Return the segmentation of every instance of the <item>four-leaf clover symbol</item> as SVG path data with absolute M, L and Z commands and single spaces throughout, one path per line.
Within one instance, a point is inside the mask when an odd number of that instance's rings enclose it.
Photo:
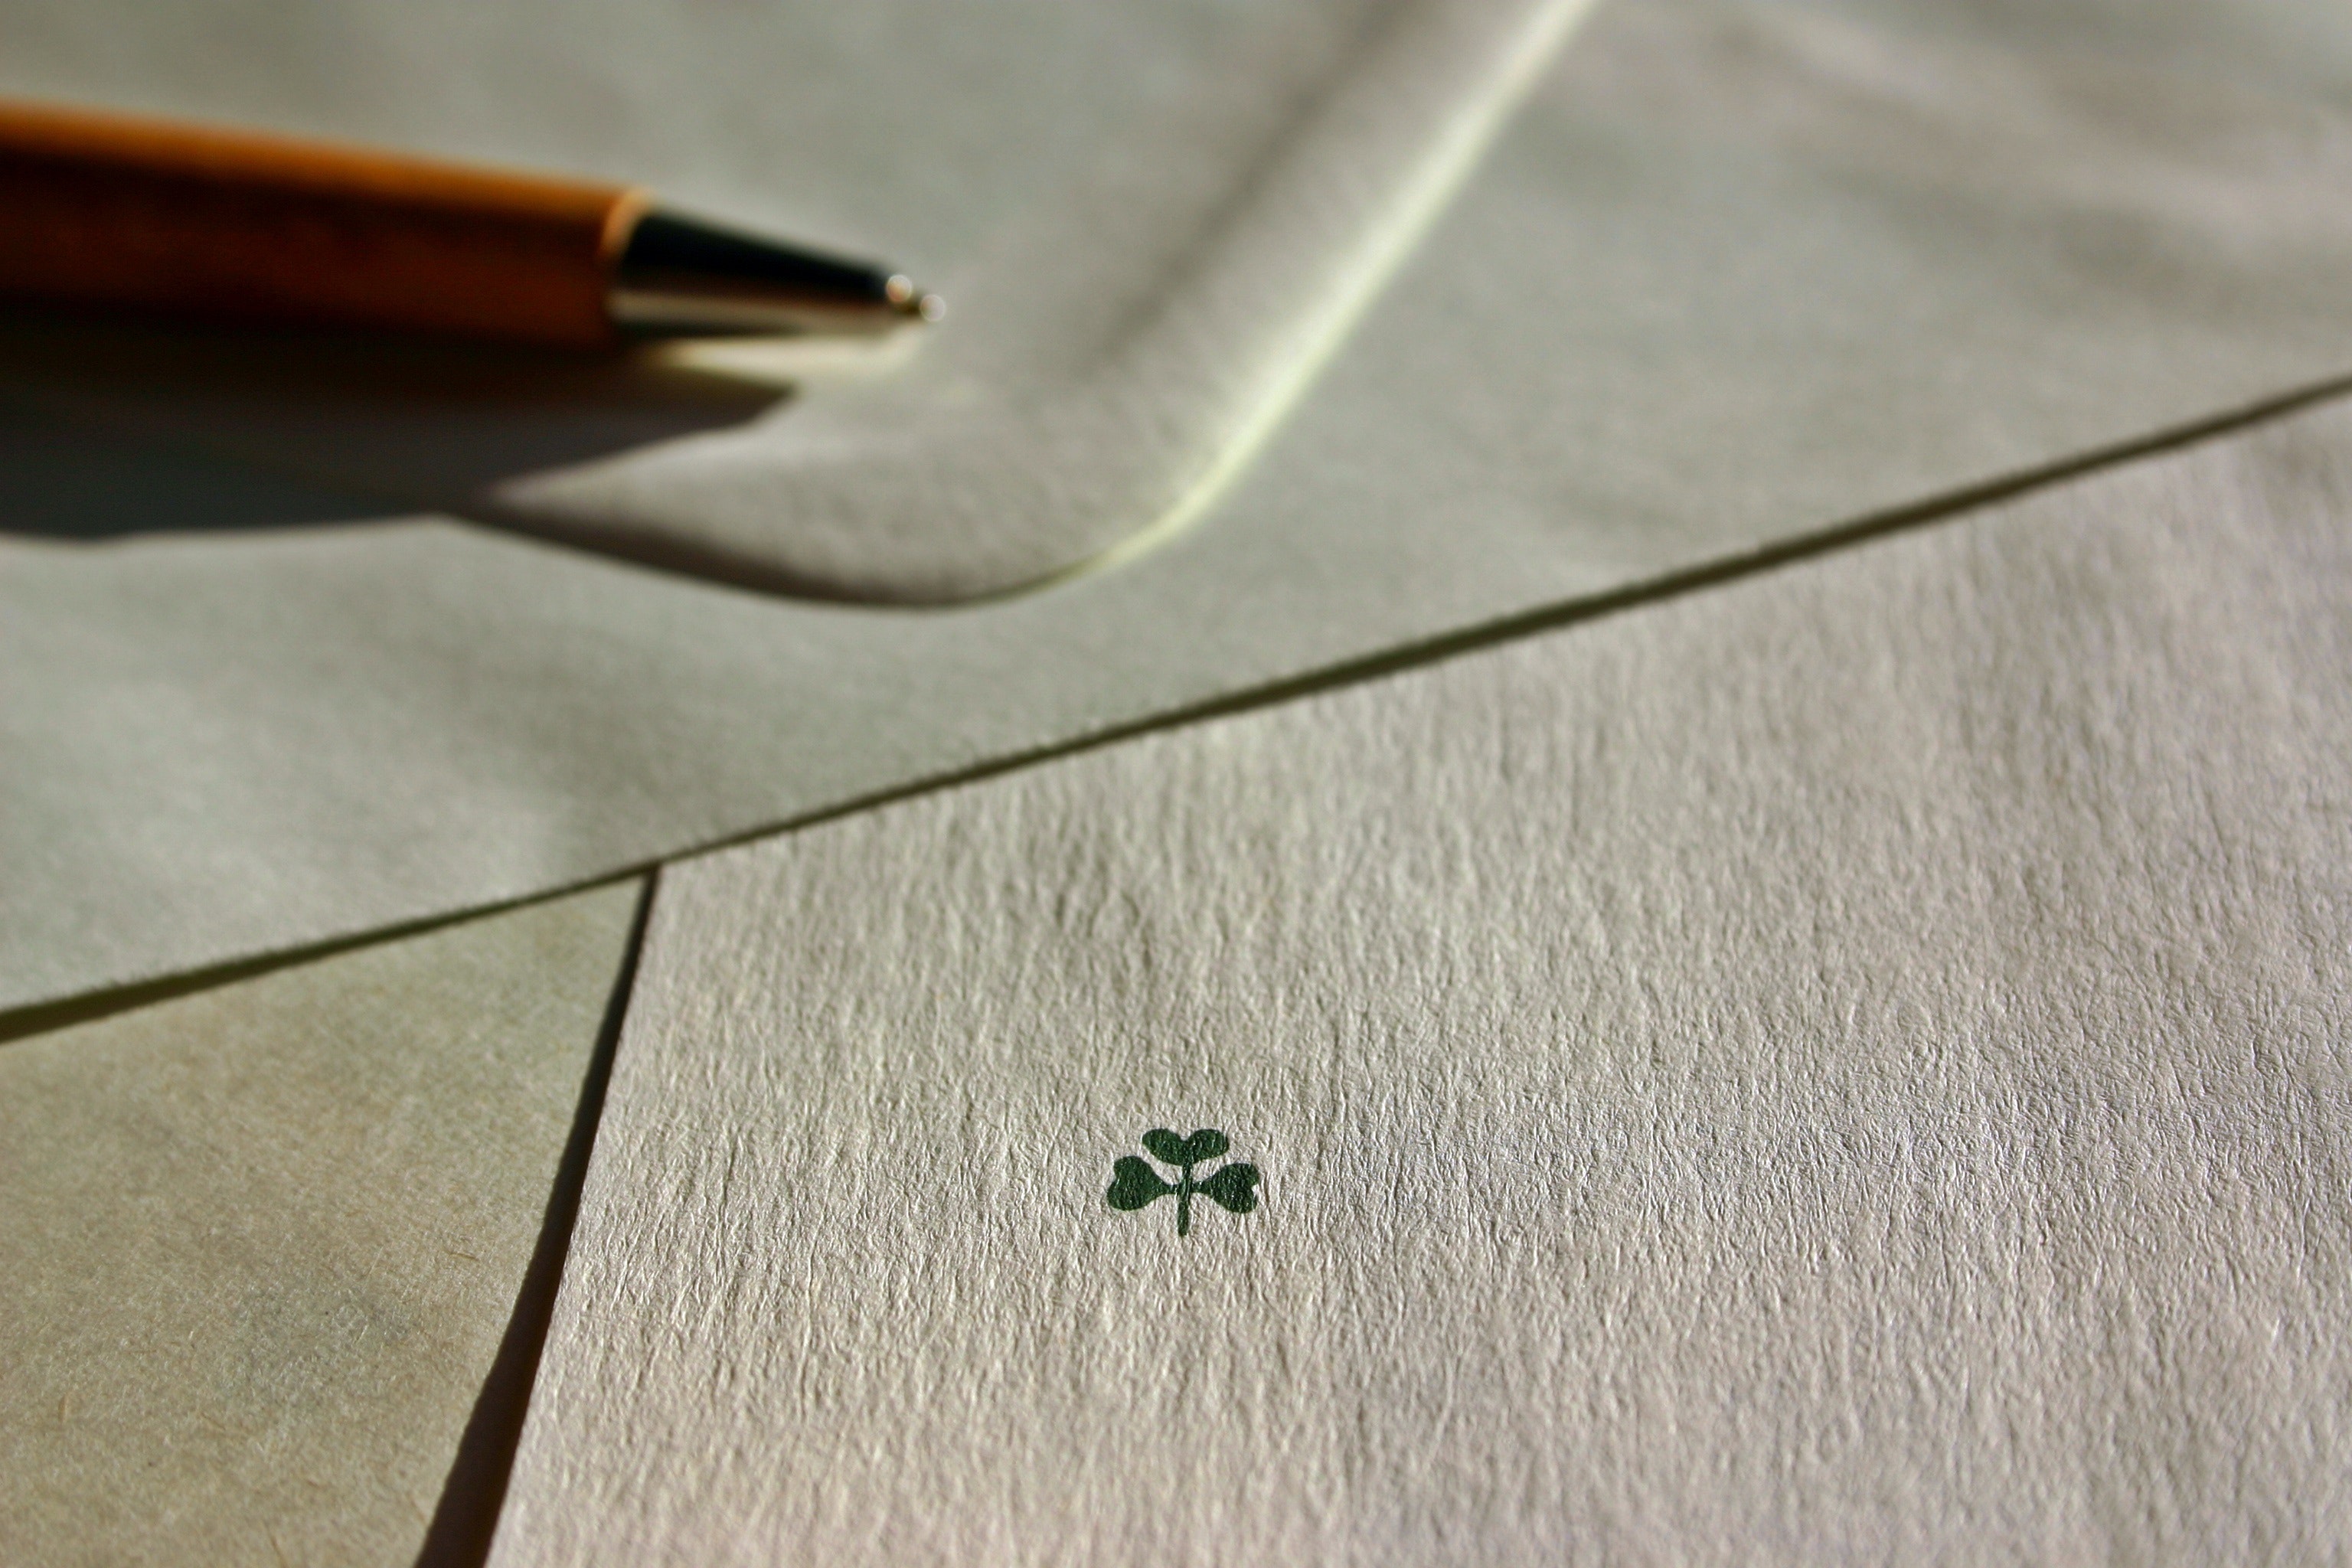
M 1172 1184 L 1162 1179 L 1149 1162 L 1133 1154 L 1121 1157 L 1114 1163 L 1113 1179 L 1105 1195 L 1110 1206 L 1120 1211 L 1135 1211 L 1172 1192 L 1178 1198 L 1176 1230 L 1179 1237 L 1189 1236 L 1192 1195 L 1197 1191 L 1236 1215 L 1251 1213 L 1257 1205 L 1260 1173 L 1254 1164 L 1237 1162 L 1226 1164 L 1196 1183 L 1192 1174 L 1195 1164 L 1223 1156 L 1230 1146 L 1227 1137 L 1217 1130 L 1196 1130 L 1188 1139 L 1166 1129 L 1156 1129 L 1142 1135 L 1142 1145 L 1163 1163 L 1180 1168 L 1180 1180 Z

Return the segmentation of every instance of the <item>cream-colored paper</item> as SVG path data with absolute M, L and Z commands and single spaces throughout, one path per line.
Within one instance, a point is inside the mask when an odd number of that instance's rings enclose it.
M 16 1568 L 152 1564 L 361 1564 L 406 1568 L 425 1543 L 517 1306 L 622 963 L 640 890 L 628 884 L 333 957 L 0 1047 L 0 1560 Z M 477 1518 L 456 1507 L 441 1520 L 441 1542 L 460 1548 Z
M 2352 369 L 2352 240 L 2342 217 L 2351 139 L 2334 84 L 2352 70 L 2352 12 L 2326 4 L 2000 7 L 1647 0 L 1600 11 L 1475 180 L 1222 508 L 1147 555 L 1038 594 L 932 616 L 793 603 L 717 589 L 437 521 L 0 552 L 0 1005 L 17 1005 L 512 900 L 1511 616 L 1552 612 L 2239 410 Z M 486 137 L 504 112 L 445 71 L 418 100 Z M 327 417 L 257 426 L 271 447 L 300 452 L 337 428 Z M 352 130 L 384 135 L 407 108 L 354 90 Z M 197 90 L 158 55 L 104 79 Z M 492 416 L 462 397 L 410 415 L 467 426 Z M 91 27 L 87 48 L 131 51 L 146 32 Z M 598 123 L 554 117 L 526 127 L 545 137 Z M 681 174 L 698 153 L 681 126 L 668 154 Z
M 666 870 L 494 1562 L 499 1564 L 1085 1563 L 2324 1562 L 2341 1556 L 2352 1510 L 2352 414 L 2338 410 L 2094 478 L 1969 520 L 1280 708 L 1150 737 Z M 1218 1129 L 1261 1174 L 1255 1210 L 1107 1204 L 1114 1165 L 1153 1130 Z

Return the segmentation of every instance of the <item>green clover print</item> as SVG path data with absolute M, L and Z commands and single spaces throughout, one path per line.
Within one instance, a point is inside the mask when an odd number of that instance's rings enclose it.
M 1227 1137 L 1217 1130 L 1196 1130 L 1188 1139 L 1166 1129 L 1156 1129 L 1142 1135 L 1142 1145 L 1163 1163 L 1180 1168 L 1180 1181 L 1170 1184 L 1143 1159 L 1130 1154 L 1116 1160 L 1106 1198 L 1112 1209 L 1136 1211 L 1173 1192 L 1178 1199 L 1176 1230 L 1179 1237 L 1189 1236 L 1192 1197 L 1197 1191 L 1235 1215 L 1248 1214 L 1257 1207 L 1259 1172 L 1254 1164 L 1237 1162 L 1226 1164 L 1197 1183 L 1192 1175 L 1195 1164 L 1223 1156 L 1230 1146 Z

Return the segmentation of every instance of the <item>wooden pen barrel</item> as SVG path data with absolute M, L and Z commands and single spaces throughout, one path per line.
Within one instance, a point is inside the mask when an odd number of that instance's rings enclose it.
M 445 333 L 587 349 L 614 342 L 606 299 L 613 267 L 645 200 L 626 187 L 466 169 L 362 150 L 329 148 L 251 132 L 189 129 L 80 110 L 0 103 L 0 292 L 87 304 L 141 308 L 234 320 L 299 322 Z

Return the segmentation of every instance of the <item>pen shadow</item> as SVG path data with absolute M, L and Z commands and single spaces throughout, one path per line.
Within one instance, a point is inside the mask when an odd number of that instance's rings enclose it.
M 164 324 L 127 317 L 22 308 L 0 310 L 0 533 L 89 542 L 131 535 L 299 527 L 436 510 L 467 513 L 499 481 L 751 422 L 791 398 L 789 380 L 709 369 L 657 348 L 596 355 L 507 349 L 367 334 Z

